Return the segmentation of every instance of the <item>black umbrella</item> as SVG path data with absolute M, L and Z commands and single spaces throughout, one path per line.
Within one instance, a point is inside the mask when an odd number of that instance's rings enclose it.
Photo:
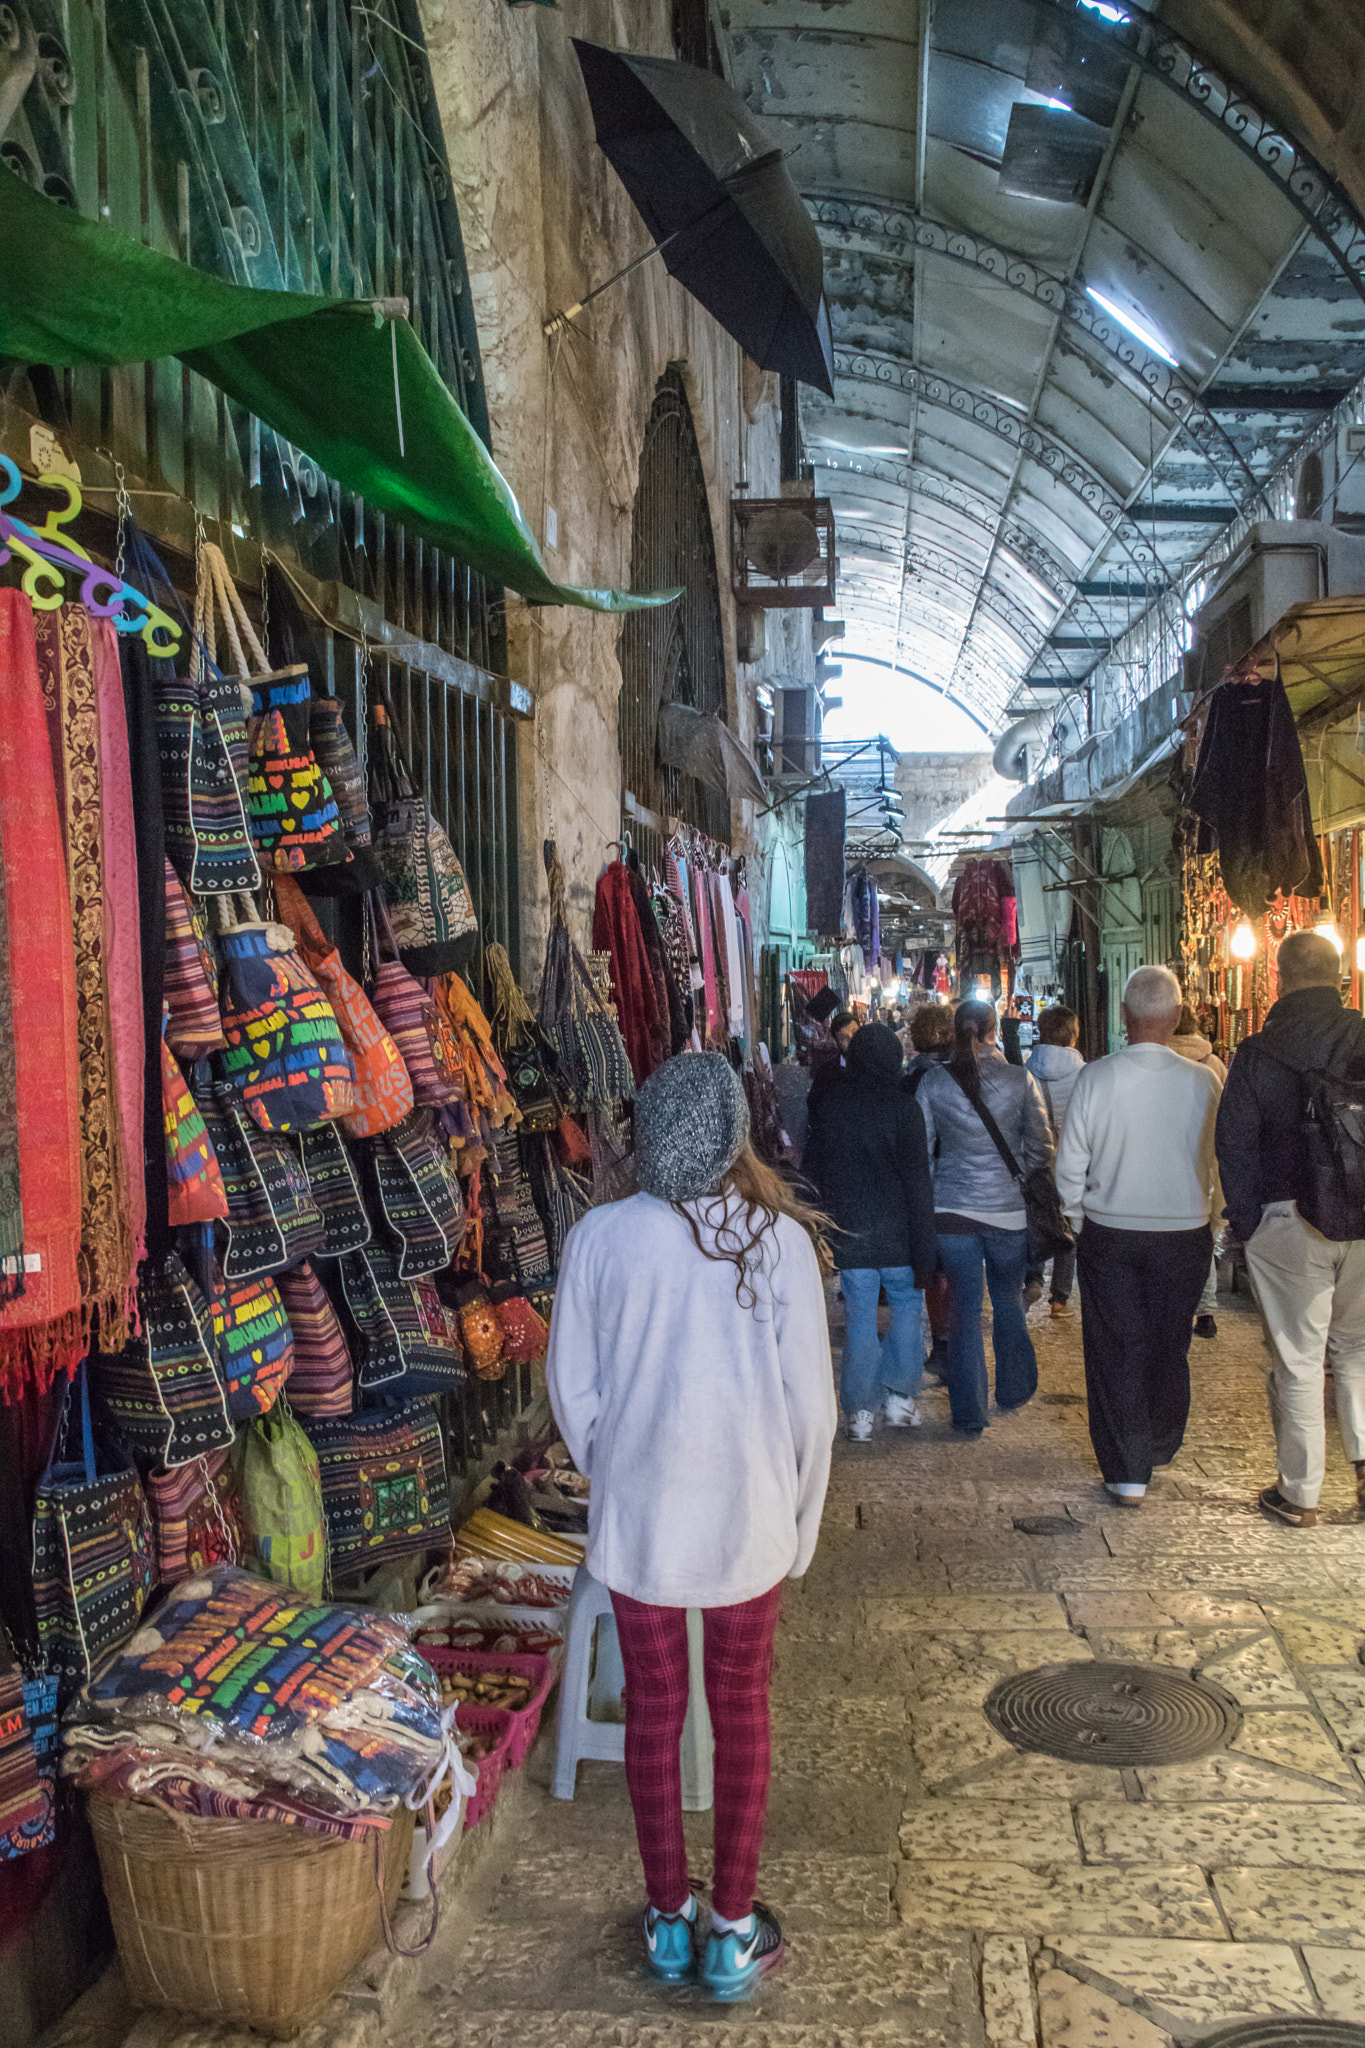
M 781 151 L 725 80 L 687 64 L 609 50 L 575 38 L 574 46 L 592 107 L 598 143 L 627 187 L 669 270 L 738 342 L 758 366 L 795 377 L 832 395 L 832 354 L 820 239 L 783 163 Z

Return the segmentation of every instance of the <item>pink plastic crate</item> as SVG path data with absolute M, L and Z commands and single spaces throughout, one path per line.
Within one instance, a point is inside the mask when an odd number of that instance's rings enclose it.
M 498 1738 L 490 1751 L 470 1767 L 477 1772 L 477 1790 L 467 1803 L 463 1825 L 466 1832 L 476 1826 L 491 1813 L 496 1802 L 507 1763 L 513 1732 L 511 1713 L 499 1708 L 461 1705 L 456 1712 L 457 1729 L 493 1734 Z
M 553 1686 L 555 1674 L 549 1658 L 539 1654 L 483 1653 L 454 1648 L 423 1647 L 419 1642 L 417 1647 L 439 1676 L 449 1677 L 457 1672 L 479 1673 L 490 1671 L 507 1672 L 531 1682 L 531 1694 L 526 1708 L 508 1712 L 513 1725 L 508 1765 L 514 1769 L 525 1762 L 537 1733 L 544 1704 Z

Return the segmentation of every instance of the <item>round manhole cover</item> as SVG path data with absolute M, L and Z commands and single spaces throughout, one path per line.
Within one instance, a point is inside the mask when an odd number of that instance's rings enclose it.
M 1017 1674 L 1000 1683 L 986 1699 L 984 1711 L 997 1730 L 1016 1746 L 1066 1761 L 1118 1766 L 1171 1764 L 1193 1760 L 1229 1743 L 1241 1720 L 1236 1705 L 1216 1688 L 1164 1667 L 1097 1662 L 1053 1665 Z
M 1240 2023 L 1203 2039 L 1202 2048 L 1365 2048 L 1365 2027 L 1348 2022 L 1307 2018 L 1271 2018 Z

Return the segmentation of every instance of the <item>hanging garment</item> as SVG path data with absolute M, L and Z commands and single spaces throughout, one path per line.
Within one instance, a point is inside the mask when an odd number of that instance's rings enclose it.
M 0 1303 L 15 1299 L 24 1289 L 22 1193 L 21 1189 L 17 1081 L 15 1068 L 7 889 L 2 848 L 0 846 Z
M 719 1043 L 723 1034 L 709 893 L 706 872 L 694 861 L 690 867 L 698 952 L 700 966 L 702 1003 L 701 1036 L 704 1046 Z
M 730 879 L 727 874 L 718 874 L 715 879 L 721 914 L 721 924 L 725 949 L 729 1031 L 732 1036 L 744 1038 L 747 1020 L 744 997 L 745 977 L 738 919 Z
M 598 877 L 592 930 L 594 951 L 608 953 L 611 964 L 611 985 L 620 1029 L 638 1088 L 669 1055 L 670 1045 L 666 1009 L 660 1001 L 626 862 L 616 859 Z
M 136 849 L 136 884 L 142 976 L 143 1122 L 140 1152 L 144 1179 L 147 1255 L 157 1261 L 171 1249 L 161 1090 L 160 1050 L 164 992 L 166 935 L 165 844 L 161 776 L 153 679 L 155 670 L 166 665 L 152 662 L 139 635 L 125 636 L 120 652 L 133 794 L 133 820 Z M 136 1161 L 138 1150 L 135 1140 L 131 1148 Z
M 667 954 L 651 894 L 632 856 L 627 865 L 628 882 L 640 927 L 659 1009 L 667 1029 L 668 1055 L 682 1050 L 688 1034 L 680 988 L 674 976 Z
M 1313 826 L 1301 745 L 1283 684 L 1278 674 L 1262 681 L 1226 681 L 1213 693 L 1188 803 L 1200 823 L 1197 850 L 1204 854 L 1217 850 L 1224 887 L 1246 917 L 1258 919 L 1277 893 L 1317 896 L 1324 886 L 1323 868 Z
M 105 949 L 117 1116 L 121 1150 L 120 1198 L 128 1204 L 127 1226 L 135 1269 L 146 1250 L 146 1188 L 142 1157 L 144 1110 L 143 986 L 136 829 L 124 689 L 116 633 L 109 621 L 96 621 L 93 634 L 104 812 L 105 860 L 104 899 Z
M 808 791 L 805 800 L 804 855 L 808 930 L 829 938 L 840 934 L 844 881 L 846 794 L 842 787 L 829 791 Z
M 81 1192 L 80 1288 L 84 1326 L 97 1316 L 104 1347 L 117 1350 L 130 1332 L 136 1261 L 130 1211 L 130 1164 L 120 1120 L 108 949 L 106 862 L 97 662 L 116 661 L 112 623 L 92 620 L 82 605 L 63 605 L 34 615 L 35 642 L 58 806 L 63 828 L 75 959 L 80 1105 Z
M 12 1038 L 0 1042 L 0 1072 L 8 1071 L 16 1110 L 23 1217 L 23 1295 L 0 1304 L 0 1395 L 10 1398 L 29 1381 L 45 1388 L 56 1374 L 70 1376 L 84 1351 L 80 1259 L 82 1218 L 80 1128 L 81 1099 L 75 953 L 61 816 L 58 808 L 30 600 L 16 589 L 0 590 L 0 685 L 4 706 L 4 745 L 0 749 L 0 838 L 7 898 Z

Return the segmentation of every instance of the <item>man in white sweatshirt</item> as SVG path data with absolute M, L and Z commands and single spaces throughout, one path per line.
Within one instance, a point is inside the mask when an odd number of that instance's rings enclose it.
M 1122 1503 L 1140 1505 L 1155 1466 L 1171 1462 L 1183 1440 L 1190 1400 L 1188 1354 L 1193 1318 L 1209 1269 L 1212 1245 L 1210 1222 L 1218 1187 L 1213 1135 L 1221 1086 L 1211 1069 L 1181 1058 L 1172 1048 L 1182 1004 L 1181 984 L 1165 967 L 1142 967 L 1129 977 L 1122 1000 L 1127 1047 L 1082 1069 L 1072 1093 L 1055 1168 L 1060 1198 L 1076 1230 L 1090 1433 L 1105 1485 Z

